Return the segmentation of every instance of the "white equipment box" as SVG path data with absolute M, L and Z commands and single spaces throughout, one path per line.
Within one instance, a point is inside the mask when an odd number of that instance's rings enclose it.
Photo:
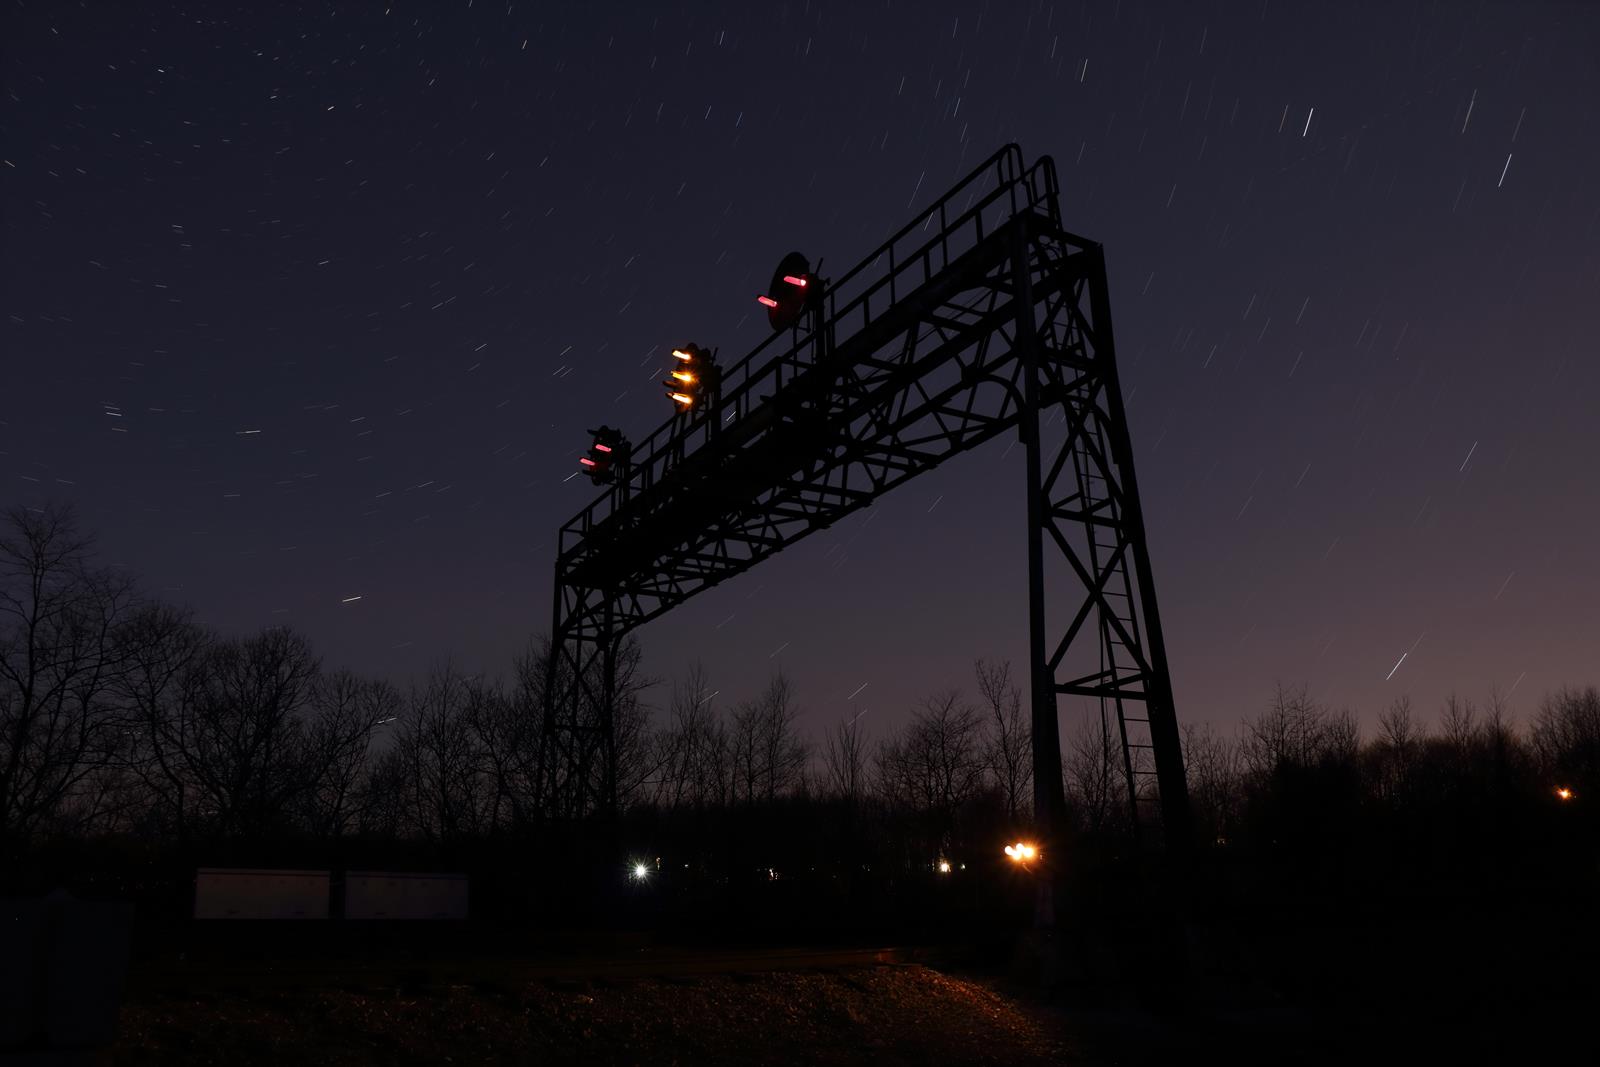
M 346 874 L 344 912 L 345 919 L 392 920 L 465 920 L 468 912 L 468 876 L 457 874 L 351 871 Z
M 330 875 L 328 871 L 199 868 L 195 877 L 195 919 L 327 919 L 329 914 Z

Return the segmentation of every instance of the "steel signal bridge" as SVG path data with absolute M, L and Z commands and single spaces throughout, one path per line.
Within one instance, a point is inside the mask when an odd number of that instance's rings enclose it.
M 1055 167 L 1049 156 L 1025 166 L 1020 147 L 1008 144 L 837 280 L 818 279 L 806 313 L 721 372 L 718 390 L 632 446 L 631 464 L 560 532 L 542 746 L 545 807 L 559 818 L 615 810 L 617 789 L 612 709 L 614 654 L 627 632 L 848 515 L 944 461 L 1015 429 L 1025 447 L 1026 531 L 1035 815 L 1048 848 L 1063 811 L 1057 705 L 1066 697 L 1097 703 L 1103 728 L 1119 739 L 1134 826 L 1162 830 L 1170 849 L 1188 841 L 1188 799 L 1171 687 L 1116 362 L 1102 247 L 1063 229 Z

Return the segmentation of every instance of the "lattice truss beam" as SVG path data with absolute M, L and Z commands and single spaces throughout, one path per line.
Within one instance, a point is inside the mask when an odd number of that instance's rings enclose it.
M 909 479 L 1016 426 L 1022 398 L 1015 340 L 1017 310 L 1008 247 L 1014 234 L 1007 228 L 962 266 L 972 273 L 958 285 L 916 301 L 892 334 L 839 345 L 832 361 L 800 362 L 792 383 L 751 415 L 761 426 L 736 449 L 729 449 L 684 472 L 679 486 L 660 485 L 659 500 L 626 516 L 630 524 L 590 533 L 585 549 L 564 572 L 562 585 L 589 590 L 567 619 L 576 633 L 599 635 L 608 589 L 614 590 L 613 634 L 617 636 L 860 508 Z M 1064 319 L 1063 338 L 1074 328 L 1073 316 L 1063 312 L 1087 299 L 1087 268 L 1095 255 L 1085 249 L 1055 248 L 1059 265 L 1035 284 L 1047 317 Z M 1074 358 L 1051 359 L 1050 389 L 1063 400 L 1072 384 L 1092 372 L 1079 337 Z

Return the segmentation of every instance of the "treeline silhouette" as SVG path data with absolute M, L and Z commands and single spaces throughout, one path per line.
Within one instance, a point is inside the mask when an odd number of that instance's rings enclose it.
M 7 890 L 36 890 L 64 880 L 125 884 L 183 910 L 182 885 L 196 863 L 466 868 L 476 877 L 474 908 L 528 917 L 556 905 L 601 921 L 626 883 L 618 857 L 645 863 L 658 889 L 651 909 L 675 900 L 711 921 L 760 923 L 778 901 L 783 922 L 856 923 L 977 908 L 998 922 L 1016 922 L 1032 906 L 1025 880 L 1000 857 L 1000 845 L 1028 832 L 1032 790 L 1029 728 L 1018 680 L 1009 664 L 977 661 L 971 688 L 928 695 L 900 727 L 872 734 L 857 714 L 808 737 L 794 681 L 779 673 L 748 699 L 720 702 L 703 665 L 667 685 L 643 677 L 637 643 L 621 653 L 616 720 L 620 820 L 599 830 L 552 819 L 539 770 L 547 642 L 533 642 L 503 679 L 469 676 L 445 662 L 405 689 L 324 666 L 306 638 L 282 627 L 234 638 L 198 625 L 187 611 L 142 595 L 128 577 L 100 565 L 69 509 L 10 510 L 0 529 L 0 828 Z M 1223 916 L 1251 891 L 1287 915 L 1298 893 L 1369 892 L 1384 900 L 1438 886 L 1592 885 L 1596 878 L 1592 800 L 1600 797 L 1600 691 L 1574 687 L 1544 695 L 1526 724 L 1494 693 L 1480 706 L 1452 695 L 1431 725 L 1403 697 L 1380 714 L 1377 734 L 1363 737 L 1353 713 L 1316 704 L 1302 688 L 1282 686 L 1231 735 L 1203 725 L 1183 730 L 1199 860 L 1193 906 Z M 1135 825 L 1115 723 L 1094 719 L 1066 729 L 1062 759 L 1071 826 L 1060 869 L 1096 907 L 1109 906 L 1119 878 L 1145 864 L 1159 833 Z

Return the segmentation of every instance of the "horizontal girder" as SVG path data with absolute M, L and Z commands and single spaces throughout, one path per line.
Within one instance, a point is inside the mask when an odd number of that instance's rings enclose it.
M 613 588 L 623 603 L 616 624 L 624 632 L 877 499 L 909 479 L 1016 426 L 1021 408 L 1016 382 L 1021 368 L 1011 339 L 1017 312 L 1009 284 L 1009 260 L 1019 229 L 1030 224 L 1035 247 L 1050 243 L 1050 253 L 1037 255 L 1039 275 L 1033 297 L 1076 306 L 1081 301 L 1092 259 L 1058 232 L 1042 231 L 1044 219 L 1032 218 L 1002 225 L 957 260 L 945 274 L 878 316 L 871 331 L 838 341 L 829 354 L 805 366 L 738 420 L 723 425 L 693 452 L 683 452 L 644 488 L 607 493 L 610 511 L 598 519 L 587 512 L 564 530 L 559 580 L 576 586 Z M 1047 361 L 1060 364 L 1061 378 L 1093 372 L 1093 363 L 1069 350 L 1049 353 Z

